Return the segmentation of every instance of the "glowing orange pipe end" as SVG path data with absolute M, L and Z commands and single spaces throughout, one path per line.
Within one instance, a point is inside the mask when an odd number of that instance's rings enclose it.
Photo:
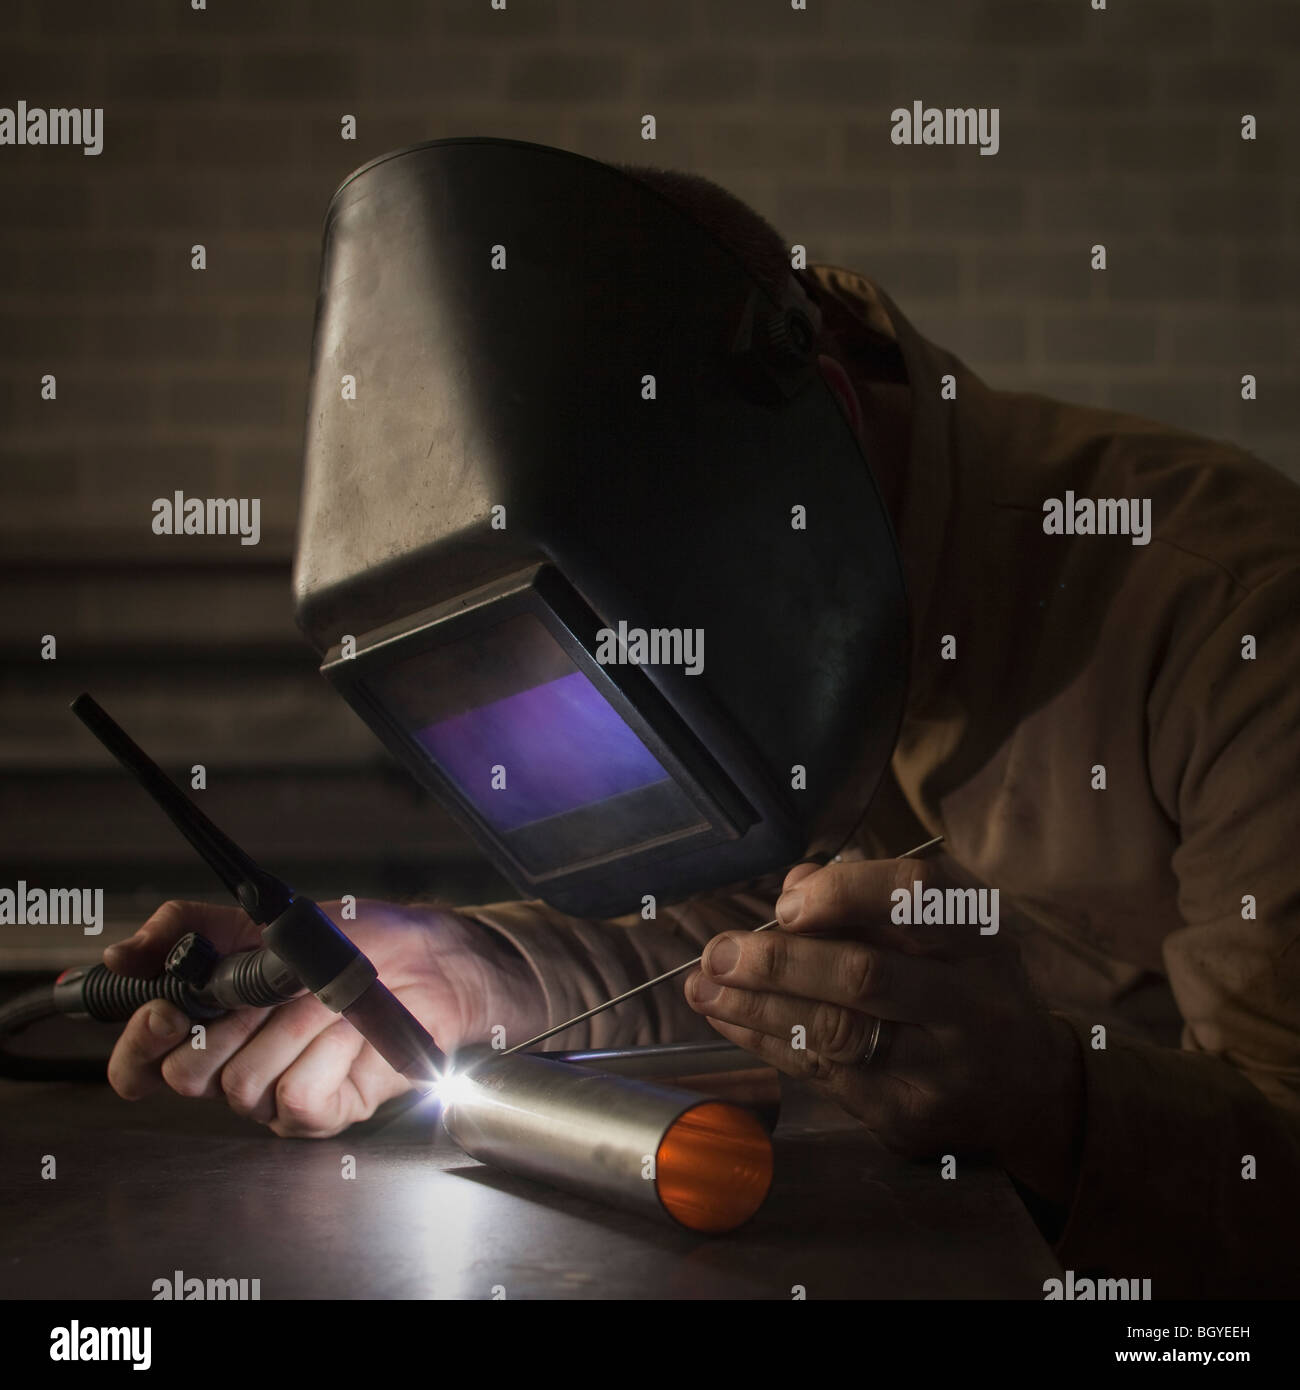
M 730 1231 L 747 1221 L 763 1203 L 773 1179 L 773 1156 L 770 1138 L 759 1120 L 748 1111 L 715 1102 L 695 1106 L 676 1119 L 660 1142 L 655 1166 L 657 1193 L 667 1213 L 689 1229 L 710 1233 Z

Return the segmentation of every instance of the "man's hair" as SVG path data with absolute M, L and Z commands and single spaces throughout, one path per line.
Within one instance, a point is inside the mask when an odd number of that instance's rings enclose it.
M 783 238 L 769 222 L 740 199 L 719 185 L 700 175 L 650 166 L 618 163 L 613 167 L 651 187 L 700 224 L 737 257 L 755 279 L 777 300 L 782 297 L 791 271 L 789 251 Z

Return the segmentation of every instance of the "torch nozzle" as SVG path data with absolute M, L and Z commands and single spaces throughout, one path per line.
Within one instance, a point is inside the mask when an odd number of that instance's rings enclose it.
M 384 984 L 376 979 L 353 1003 L 342 1011 L 343 1015 L 394 1069 L 413 1082 L 433 1085 L 439 1080 L 448 1062 L 428 1032 Z

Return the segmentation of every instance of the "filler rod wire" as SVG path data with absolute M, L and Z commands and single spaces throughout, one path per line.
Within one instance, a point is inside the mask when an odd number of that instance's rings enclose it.
M 532 1046 L 611 1008 L 663 982 L 676 977 L 699 965 L 703 958 L 702 954 L 668 971 L 638 985 L 565 1022 L 550 1028 L 521 1043 L 502 1051 L 498 1056 L 507 1056 Z M 903 859 L 912 857 L 942 841 L 944 837 L 940 834 L 896 857 Z M 765 932 L 779 925 L 774 919 L 752 929 L 753 933 Z

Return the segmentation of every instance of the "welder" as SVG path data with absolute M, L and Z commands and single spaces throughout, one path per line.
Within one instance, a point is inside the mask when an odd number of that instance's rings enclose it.
M 554 1045 L 625 1045 L 722 1035 L 827 1093 L 896 1152 L 1004 1167 L 1067 1269 L 1150 1279 L 1157 1296 L 1295 1291 L 1300 1214 L 1300 872 L 1284 838 L 1300 821 L 1300 489 L 1243 450 L 1128 416 L 987 386 L 956 357 L 922 338 L 883 289 L 852 270 L 812 264 L 740 200 L 694 175 L 600 163 L 517 141 L 438 141 L 371 162 L 336 192 L 327 220 L 295 583 L 298 619 L 331 681 L 394 755 L 448 807 L 520 891 L 520 901 L 472 907 L 361 902 L 354 920 L 324 904 L 444 1050 L 491 1034 L 523 1040 L 704 950 L 702 968 L 593 1019 Z M 187 1020 L 162 1001 L 138 1011 L 112 1054 L 110 1081 L 128 1099 L 160 1087 L 224 1102 L 280 1135 L 331 1136 L 407 1085 L 344 1022 L 307 996 L 275 1011 L 242 1010 L 210 1025 L 205 1052 L 187 1047 Z M 226 951 L 258 942 L 238 909 L 171 902 L 104 958 L 116 970 L 149 976 L 183 932 L 200 931 Z M 701 669 L 595 660 L 597 631 L 703 632 Z M 931 888 L 998 891 L 998 931 L 893 913 Z M 1133 499 L 1147 537 L 1045 526 L 1065 497 Z M 892 856 L 940 833 L 943 850 L 914 861 Z M 750 936 L 776 907 L 781 930 Z

